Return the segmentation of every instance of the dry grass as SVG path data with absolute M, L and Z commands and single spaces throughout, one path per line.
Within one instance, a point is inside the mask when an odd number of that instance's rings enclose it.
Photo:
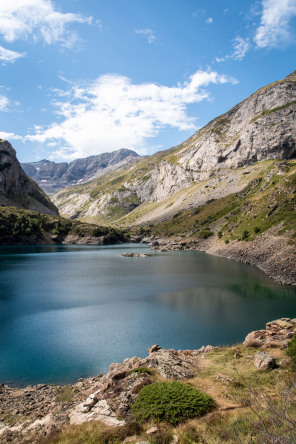
M 296 405 L 291 396 L 295 391 L 295 386 L 292 369 L 277 368 L 271 371 L 258 371 L 254 365 L 254 358 L 258 349 L 239 345 L 217 349 L 203 356 L 192 357 L 193 363 L 197 369 L 195 377 L 185 382 L 207 393 L 215 399 L 217 407 L 214 411 L 201 418 L 192 419 L 174 428 L 166 425 L 159 426 L 159 432 L 154 435 L 147 435 L 146 431 L 155 424 L 148 422 L 143 425 L 143 431 L 130 437 L 128 441 L 132 443 L 147 441 L 155 444 L 160 443 L 172 442 L 173 435 L 177 435 L 179 444 L 186 444 L 199 443 L 214 444 L 227 443 L 231 444 L 244 443 L 260 444 L 265 443 L 278 443 L 293 444 L 294 435 L 288 422 L 280 419 L 272 412 L 281 412 L 282 405 L 287 405 L 288 415 L 293 415 L 296 411 Z M 104 443 L 103 438 L 110 437 L 108 442 L 116 444 L 120 442 L 109 428 L 98 422 L 91 422 L 78 426 L 70 426 L 63 431 L 49 437 L 41 444 L 99 444 Z M 286 357 L 285 351 L 278 348 L 266 349 L 278 360 Z M 271 437 L 266 435 L 266 427 L 276 431 L 280 438 Z M 291 401 L 283 400 L 288 392 Z M 160 380 L 159 375 L 155 374 L 152 379 Z M 292 381 L 292 392 L 289 386 L 289 381 Z

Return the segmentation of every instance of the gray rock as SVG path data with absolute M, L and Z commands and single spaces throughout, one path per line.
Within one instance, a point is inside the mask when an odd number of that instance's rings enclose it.
M 149 347 L 147 350 L 149 354 L 159 351 L 161 348 L 162 347 L 156 344 L 154 345 Z
M 129 252 L 125 253 L 122 253 L 121 256 L 126 257 L 145 257 L 143 258 L 151 257 L 151 255 L 146 253 L 140 253 Z
M 26 173 L 40 184 L 44 190 L 51 192 L 56 191 L 62 188 L 79 184 L 84 183 L 98 177 L 108 171 L 112 171 L 130 163 L 137 161 L 140 157 L 135 151 L 123 148 L 113 152 L 95 155 L 84 158 L 77 159 L 68 164 L 67 162 L 56 163 L 45 159 L 37 162 L 23 163 L 21 164 Z
M 257 352 L 255 356 L 254 364 L 255 366 L 258 370 L 262 370 L 273 369 L 275 366 L 275 359 L 271 354 L 264 352 Z
M 6 206 L 10 205 L 37 211 L 47 214 L 58 215 L 58 211 L 54 204 L 49 199 L 40 189 L 36 183 L 26 175 L 19 162 L 16 156 L 16 152 L 9 142 L 7 141 L 0 140 L 0 205 Z

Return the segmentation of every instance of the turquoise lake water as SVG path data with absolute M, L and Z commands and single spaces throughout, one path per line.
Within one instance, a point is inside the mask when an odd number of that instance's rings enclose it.
M 122 362 L 125 358 L 135 356 L 145 357 L 148 346 L 157 343 L 166 348 L 183 349 L 196 349 L 204 345 L 232 344 L 243 341 L 246 334 L 255 329 L 264 328 L 266 322 L 281 317 L 296 317 L 296 289 L 279 286 L 257 269 L 247 265 L 197 252 L 158 253 L 141 244 L 124 244 L 111 246 L 40 246 L 0 247 L 0 382 L 22 385 L 38 383 L 69 383 L 78 379 L 106 372 L 112 362 Z M 152 253 L 152 258 L 127 258 L 119 255 L 127 251 Z

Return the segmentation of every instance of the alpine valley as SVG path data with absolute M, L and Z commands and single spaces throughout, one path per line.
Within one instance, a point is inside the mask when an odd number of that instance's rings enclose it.
M 295 411 L 296 319 L 286 313 L 295 311 L 296 259 L 296 219 L 295 215 L 296 177 L 296 71 L 284 79 L 263 87 L 229 111 L 213 120 L 180 145 L 145 158 L 125 149 L 64 163 L 43 161 L 20 164 L 9 141 L 0 140 L 0 174 L 1 316 L 1 320 L 0 442 L 19 444 L 136 443 L 140 444 L 191 443 L 295 443 Z M 226 330 L 233 339 L 233 330 L 244 321 L 254 326 L 242 343 L 227 347 Z M 166 349 L 157 344 L 148 348 L 148 357 L 142 354 L 151 332 L 170 345 Z M 273 316 L 276 311 L 281 319 L 266 323 L 266 329 L 257 330 L 257 316 Z M 121 363 L 110 364 L 116 350 L 121 359 L 124 353 L 134 353 L 137 345 L 141 357 L 128 357 Z M 276 284 L 254 268 L 213 257 L 220 256 L 256 266 L 275 280 Z M 217 332 L 213 344 L 200 346 L 197 341 L 209 340 L 209 330 Z M 102 245 L 131 242 L 138 253 L 124 251 L 131 245 Z M 162 253 L 174 250 L 200 250 L 214 256 L 196 252 Z M 147 248 L 135 242 L 148 243 L 156 252 L 147 254 Z M 109 371 L 99 366 L 104 356 Z M 210 272 L 214 261 L 218 276 Z M 90 244 L 90 247 L 59 244 Z M 32 385 L 14 387 L 23 381 Z M 231 279 L 238 267 L 239 278 Z
M 106 161 L 106 155 L 102 155 L 100 162 L 91 158 L 78 160 L 69 165 L 63 178 L 76 167 L 75 181 L 85 183 L 60 190 L 50 197 L 64 218 L 74 221 L 79 221 L 124 229 L 126 234 L 153 243 L 153 248 L 166 250 L 179 249 L 196 249 L 255 265 L 281 283 L 296 285 L 295 266 L 296 253 L 295 210 L 296 158 L 296 71 L 283 79 L 262 88 L 224 114 L 213 120 L 187 140 L 176 147 L 142 158 L 127 150 L 121 150 L 110 154 L 111 161 Z M 37 175 L 36 168 L 31 173 L 41 187 L 45 176 L 43 172 L 47 167 L 53 172 L 53 164 L 42 161 Z M 99 168 L 86 174 L 89 163 Z M 34 164 L 26 164 L 25 167 L 29 174 Z M 86 178 L 100 176 L 92 180 Z M 51 182 L 55 176 L 51 174 Z

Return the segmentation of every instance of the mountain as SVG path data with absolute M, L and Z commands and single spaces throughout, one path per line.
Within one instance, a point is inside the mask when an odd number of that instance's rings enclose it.
M 99 176 L 106 172 L 121 168 L 123 166 L 135 162 L 141 158 L 135 151 L 123 148 L 110 153 L 105 153 L 75 160 L 69 164 L 65 162 L 59 163 L 52 162 L 48 160 L 42 160 L 37 162 L 23 163 L 21 164 L 25 172 L 32 178 L 47 192 L 55 192 L 62 188 L 86 182 Z
M 138 224 L 150 221 L 158 221 L 172 217 L 179 212 L 205 204 L 209 199 L 217 199 L 242 190 L 262 169 L 267 172 L 264 166 L 257 166 L 258 162 L 276 159 L 293 159 L 296 154 L 295 136 L 296 132 L 296 71 L 287 77 L 262 88 L 221 116 L 212 121 L 183 143 L 166 151 L 159 152 L 148 158 L 141 159 L 135 164 L 129 165 L 119 171 L 105 174 L 99 178 L 83 185 L 65 189 L 53 196 L 53 200 L 65 216 L 94 222 L 107 223 L 117 221 L 121 224 L 133 223 Z
M 33 180 L 28 177 L 20 165 L 19 161 L 17 159 L 15 150 L 8 141 L 0 140 L 0 206 L 12 206 L 37 211 L 41 213 L 53 215 L 58 215 L 58 210 L 46 195 Z

